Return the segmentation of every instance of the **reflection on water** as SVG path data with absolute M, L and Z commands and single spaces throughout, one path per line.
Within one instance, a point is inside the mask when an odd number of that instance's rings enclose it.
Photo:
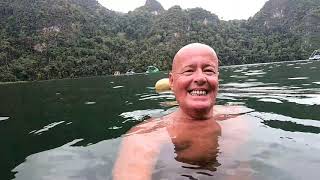
M 123 86 L 114 86 L 113 88 L 116 89 L 125 87 Z
M 8 120 L 10 118 L 8 117 L 0 117 L 0 121 Z
M 41 135 L 43 132 L 51 130 L 49 129 L 52 128 L 56 126 L 65 122 L 66 121 L 58 121 L 60 122 L 55 122 L 45 126 L 41 129 L 39 130 L 34 130 L 29 133 L 30 134 L 32 134 Z
M 258 99 L 258 101 L 267 102 L 280 103 L 281 103 L 283 102 L 277 99 L 267 98 L 260 98 L 262 99 Z
M 287 78 L 290 80 L 299 80 L 308 79 L 308 77 L 295 77 L 291 78 Z
M 111 179 L 111 172 L 114 161 L 114 156 L 120 143 L 120 139 L 105 140 L 98 143 L 87 146 L 72 146 L 77 143 L 83 140 L 81 139 L 76 139 L 71 142 L 56 148 L 31 155 L 27 157 L 25 162 L 24 162 L 12 170 L 19 173 L 15 173 L 15 179 L 26 180 L 24 179 L 40 180 L 44 179 L 49 180 L 64 179 L 77 180 L 88 179 L 92 180 L 101 179 Z
M 111 173 L 123 134 L 132 127 L 151 117 L 157 118 L 170 113 L 176 109 L 173 95 L 167 92 L 158 94 L 153 90 L 154 82 L 168 75 L 161 74 L 146 75 L 142 74 L 129 76 L 86 78 L 74 80 L 60 80 L 14 84 L 5 84 L 0 86 L 1 99 L 0 104 L 0 127 L 1 159 L 0 179 L 111 179 Z M 320 148 L 320 81 L 319 77 L 320 61 L 298 61 L 287 63 L 257 64 L 253 65 L 222 67 L 220 73 L 220 90 L 218 96 L 218 105 L 241 105 L 239 111 L 243 111 L 240 121 L 229 120 L 219 123 L 224 133 L 218 140 L 219 147 L 216 160 L 212 160 L 213 169 L 198 168 L 197 166 L 176 160 L 175 146 L 169 143 L 161 149 L 161 155 L 154 170 L 154 178 L 171 177 L 178 179 L 223 179 L 235 175 L 243 174 L 248 176 L 252 179 L 318 179 L 320 160 L 319 152 Z M 231 147 L 239 141 L 245 142 L 235 148 Z M 243 123 L 248 126 L 243 130 Z
M 125 112 L 120 114 L 121 118 L 122 117 L 126 119 L 121 123 L 125 123 L 129 121 L 138 121 L 140 122 L 151 117 L 155 117 L 157 115 L 162 114 L 160 113 L 164 111 L 163 109 L 148 109 L 144 110 L 137 110 L 130 112 Z
M 91 105 L 96 103 L 97 102 L 89 101 L 84 103 L 87 105 Z

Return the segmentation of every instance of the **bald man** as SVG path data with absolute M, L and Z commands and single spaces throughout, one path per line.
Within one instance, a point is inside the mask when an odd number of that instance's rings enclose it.
M 215 106 L 219 83 L 218 78 L 219 74 L 218 67 L 218 59 L 214 50 L 210 47 L 206 45 L 198 43 L 194 43 L 183 47 L 178 51 L 173 60 L 172 69 L 169 75 L 170 86 L 175 95 L 177 101 L 179 105 L 176 111 L 166 116 L 156 119 L 149 120 L 132 128 L 126 135 L 123 140 L 119 155 L 114 167 L 113 176 L 115 180 L 135 179 L 144 180 L 152 179 L 155 173 L 154 170 L 156 165 L 162 162 L 174 164 L 184 167 L 189 165 L 212 171 L 217 167 L 218 143 L 218 138 L 221 134 L 221 126 L 216 122 L 222 118 L 213 107 Z M 165 155 L 166 150 L 170 149 Z M 170 156 L 170 153 L 175 154 Z

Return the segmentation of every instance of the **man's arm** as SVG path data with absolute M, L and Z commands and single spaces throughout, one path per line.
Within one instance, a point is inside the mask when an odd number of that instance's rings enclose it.
M 159 137 L 161 137 L 161 134 L 159 130 L 148 132 L 139 132 L 138 128 L 134 128 L 134 129 L 130 131 L 128 135 L 124 137 L 122 143 L 113 171 L 113 180 L 128 180 L 126 179 L 134 180 L 150 180 L 152 176 L 152 172 L 155 164 L 157 160 L 158 155 L 160 151 L 161 141 L 159 141 Z

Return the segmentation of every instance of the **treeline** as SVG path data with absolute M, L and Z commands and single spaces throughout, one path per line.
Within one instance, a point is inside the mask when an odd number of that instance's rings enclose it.
M 216 50 L 223 65 L 306 59 L 313 50 L 319 48 L 320 34 L 318 28 L 320 20 L 319 0 L 272 0 L 266 3 L 263 9 L 252 18 L 246 21 L 242 20 L 222 21 L 215 15 L 201 8 L 194 8 L 185 10 L 176 5 L 165 11 L 160 4 L 154 0 L 147 0 L 145 5 L 128 13 L 119 13 L 111 11 L 103 7 L 94 0 L 16 0 L 8 1 L 4 0 L 0 5 L 0 81 L 37 80 L 91 76 L 112 74 L 116 71 L 123 73 L 132 68 L 137 72 L 144 72 L 149 65 L 154 65 L 163 70 L 170 69 L 172 59 L 176 51 L 184 45 L 194 42 L 200 42 L 210 45 Z M 274 11 L 273 6 L 277 6 L 277 11 Z M 287 10 L 293 8 L 297 11 Z

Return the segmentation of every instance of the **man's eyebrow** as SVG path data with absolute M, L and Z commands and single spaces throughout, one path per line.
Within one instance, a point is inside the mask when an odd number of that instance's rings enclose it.
M 193 67 L 197 65 L 193 64 L 188 64 L 190 65 L 183 66 L 183 68 L 188 67 Z
M 216 68 L 217 66 L 214 64 L 205 64 L 204 67 L 208 67 L 208 66 Z
M 197 65 L 191 64 L 184 66 L 181 67 L 181 70 L 183 70 L 187 68 L 193 68 Z

